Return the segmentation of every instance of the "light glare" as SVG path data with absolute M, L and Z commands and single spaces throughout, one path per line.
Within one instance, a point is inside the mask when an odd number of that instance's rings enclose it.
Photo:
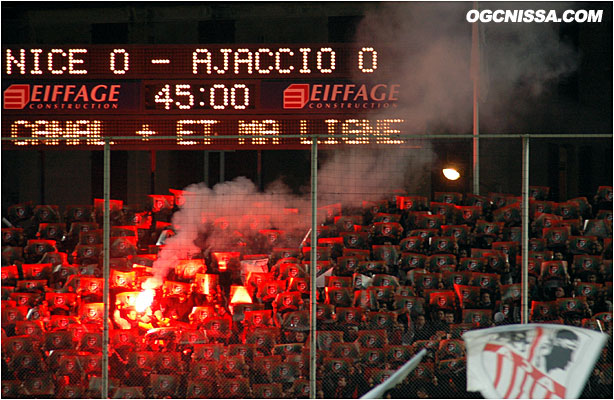
M 152 303 L 154 298 L 155 291 L 151 289 L 146 289 L 138 295 L 136 300 L 135 303 L 135 308 L 137 312 L 142 312 L 146 310 Z
M 450 180 L 454 181 L 460 178 L 460 174 L 456 169 L 452 168 L 444 168 L 442 172 L 447 179 Z

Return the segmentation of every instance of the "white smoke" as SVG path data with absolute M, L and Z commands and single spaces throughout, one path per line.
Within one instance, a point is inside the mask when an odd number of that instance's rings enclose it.
M 375 11 L 365 16 L 357 31 L 356 43 L 386 46 L 394 55 L 394 64 L 383 68 L 387 75 L 377 74 L 377 83 L 399 83 L 402 89 L 400 102 L 393 116 L 404 119 L 414 133 L 470 133 L 472 127 L 471 26 L 464 17 L 474 3 L 415 3 L 392 2 L 377 4 Z M 310 226 L 310 195 L 295 196 L 279 181 L 262 193 L 247 178 L 238 178 L 232 181 L 219 184 L 211 189 L 203 184 L 193 185 L 187 188 L 186 204 L 172 217 L 178 234 L 168 239 L 154 266 L 155 276 L 161 280 L 177 260 L 189 258 L 204 249 L 221 250 L 262 229 L 275 228 L 305 234 Z M 548 24 L 481 24 L 480 44 L 481 48 L 480 77 L 481 104 L 480 120 L 503 131 L 515 118 L 521 118 L 526 100 L 541 93 L 549 82 L 573 70 L 575 61 L 574 52 L 559 41 L 555 26 Z M 410 194 L 430 195 L 430 169 L 435 157 L 431 142 L 424 141 L 407 141 L 405 146 L 336 150 L 327 156 L 318 171 L 318 207 L 339 202 L 346 206 L 360 206 L 363 200 L 390 199 L 395 190 Z M 539 8 L 562 10 L 569 7 L 560 3 L 537 4 L 533 3 L 493 3 L 500 9 Z M 299 215 L 285 213 L 286 208 L 298 208 Z M 368 119 L 386 118 L 390 115 L 370 115 Z M 509 109 L 516 113 L 501 115 Z
M 351 207 L 360 207 L 363 200 L 374 201 L 385 199 L 390 200 L 395 193 L 414 194 L 427 192 L 430 181 L 431 148 L 429 142 L 422 140 L 417 148 L 405 147 L 384 147 L 363 149 L 357 148 L 333 152 L 320 168 L 318 172 L 318 205 L 324 206 L 329 204 L 340 203 L 344 206 Z
M 277 229 L 284 231 L 289 236 L 304 235 L 309 228 L 310 219 L 306 216 L 310 206 L 309 200 L 293 195 L 281 182 L 275 182 L 264 192 L 259 192 L 255 184 L 245 177 L 240 177 L 230 181 L 218 184 L 211 188 L 202 183 L 186 187 L 185 202 L 173 216 L 171 221 L 177 234 L 168 238 L 154 265 L 154 275 L 160 284 L 167 273 L 179 260 L 188 259 L 207 251 L 226 251 L 237 247 L 239 242 L 248 243 L 260 230 Z
M 389 80 L 401 84 L 402 101 L 398 115 L 405 119 L 411 129 L 421 133 L 470 133 L 472 128 L 473 83 L 471 72 L 472 24 L 466 21 L 466 13 L 474 7 L 474 2 L 443 3 L 387 2 L 378 4 L 374 12 L 367 14 L 357 29 L 356 42 L 385 47 L 394 54 L 394 65 L 386 69 Z M 479 69 L 480 121 L 485 126 L 504 131 L 523 119 L 535 105 L 535 99 L 549 89 L 550 84 L 577 69 L 579 55 L 568 45 L 559 39 L 559 23 L 480 23 L 479 28 Z M 574 8 L 574 3 L 498 2 L 477 2 L 478 9 L 503 10 L 538 9 L 555 10 L 560 17 L 564 10 Z

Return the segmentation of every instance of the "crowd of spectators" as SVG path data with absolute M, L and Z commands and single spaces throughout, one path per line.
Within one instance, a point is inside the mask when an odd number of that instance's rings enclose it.
M 318 209 L 325 221 L 318 227 L 317 259 L 312 264 L 309 235 L 300 244 L 280 226 L 262 230 L 254 237 L 242 239 L 223 249 L 205 249 L 191 259 L 178 262 L 152 294 L 152 303 L 139 303 L 164 238 L 175 234 L 171 222 L 176 196 L 150 196 L 151 202 L 143 211 L 112 200 L 110 243 L 109 359 L 110 396 L 117 398 L 309 398 L 309 337 L 310 267 L 317 269 L 317 398 L 358 398 L 383 381 L 421 349 L 428 349 L 423 360 L 402 383 L 385 394 L 391 398 L 478 398 L 479 394 L 466 391 L 465 350 L 461 334 L 468 330 L 521 322 L 521 217 L 519 196 L 496 194 L 485 196 L 447 192 L 436 193 L 432 201 L 422 196 L 395 195 L 386 200 L 364 201 L 361 207 L 345 207 L 338 203 Z M 93 206 L 67 206 L 17 204 L 9 207 L 2 229 L 2 398 L 91 398 L 101 396 L 104 302 L 102 256 L 102 203 L 97 199 Z M 581 396 L 588 398 L 612 398 L 612 187 L 601 186 L 592 200 L 582 197 L 560 202 L 548 201 L 548 187 L 531 187 L 530 200 L 529 282 L 530 322 L 560 323 L 604 331 L 611 336 Z

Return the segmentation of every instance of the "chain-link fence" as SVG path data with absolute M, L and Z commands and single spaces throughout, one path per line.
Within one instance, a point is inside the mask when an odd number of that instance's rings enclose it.
M 35 171 L 20 171 L 18 160 L 45 158 L 45 152 L 22 150 L 18 153 L 3 152 L 3 180 L 39 182 L 41 187 L 16 189 L 13 201 L 3 198 L 2 261 L 2 397 L 55 398 L 359 398 L 390 375 L 423 348 L 428 354 L 403 382 L 385 395 L 394 398 L 474 398 L 480 395 L 466 391 L 465 349 L 461 334 L 467 330 L 522 322 L 524 304 L 530 322 L 563 323 L 608 332 L 610 338 L 581 396 L 587 398 L 612 398 L 612 212 L 611 137 L 531 137 L 531 152 L 522 157 L 529 137 L 481 138 L 479 158 L 473 159 L 471 138 L 420 138 L 395 142 L 365 135 L 340 147 L 337 138 L 319 138 L 319 145 L 293 151 L 291 160 L 261 165 L 264 157 L 284 159 L 283 151 L 245 152 L 215 156 L 220 166 L 210 169 L 212 155 L 183 150 L 178 157 L 189 161 L 183 170 L 166 158 L 164 178 L 149 176 L 153 161 L 133 153 L 120 166 L 126 174 L 111 175 L 112 165 L 124 157 L 110 145 L 84 162 L 78 152 L 62 154 L 67 167 L 45 170 L 39 161 L 40 178 L 31 178 Z M 522 299 L 523 188 L 528 188 L 528 298 Z M 62 199 L 60 204 L 19 201 L 34 192 L 42 195 L 30 197 Z M 64 178 L 75 182 L 59 195 L 48 185 Z M 472 163 L 479 163 L 479 194 L 472 191 Z M 440 171 L 451 166 L 462 174 L 458 180 L 446 180 Z M 79 177 L 78 165 L 89 165 L 85 180 Z M 91 199 L 84 201 L 82 189 L 89 184 Z M 47 164 L 59 154 L 47 152 Z M 318 321 L 314 333 L 311 317 Z

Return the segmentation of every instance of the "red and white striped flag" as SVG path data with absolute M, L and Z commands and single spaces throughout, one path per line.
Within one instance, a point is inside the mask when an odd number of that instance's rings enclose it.
M 575 398 L 579 397 L 607 338 L 605 334 L 586 329 L 563 325 L 547 324 L 530 324 L 528 325 L 509 325 L 493 328 L 470 331 L 462 334 L 466 344 L 467 358 L 467 391 L 480 391 L 485 398 Z

